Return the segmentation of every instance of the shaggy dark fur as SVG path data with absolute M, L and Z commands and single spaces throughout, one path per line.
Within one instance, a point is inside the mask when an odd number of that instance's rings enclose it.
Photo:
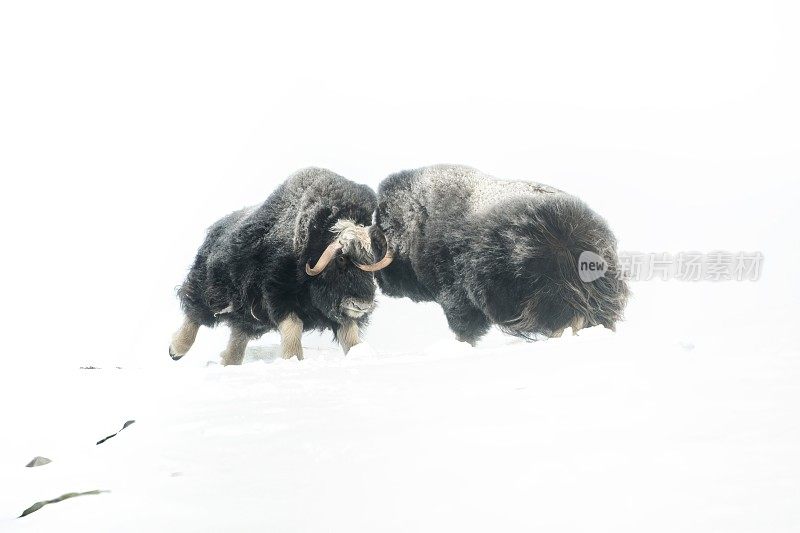
M 528 182 L 498 180 L 467 167 L 439 165 L 390 175 L 379 186 L 376 225 L 383 233 L 396 258 L 390 266 L 375 275 L 384 294 L 420 301 L 436 301 L 442 306 L 450 326 L 459 339 L 474 344 L 494 323 L 508 333 L 528 338 L 559 335 L 567 327 L 579 328 L 600 324 L 613 330 L 615 322 L 621 319 L 628 295 L 626 283 L 617 276 L 616 240 L 604 220 L 578 199 L 549 186 Z M 578 258 L 582 251 L 591 251 L 604 258 L 610 268 L 604 277 L 592 282 L 584 282 L 579 278 Z M 372 230 L 376 258 L 382 256 L 385 246 L 378 230 Z
M 324 250 L 338 236 L 332 229 L 338 221 L 345 220 L 368 226 L 377 203 L 375 194 L 369 187 L 357 184 L 325 169 L 309 168 L 294 173 L 260 206 L 234 212 L 211 226 L 185 281 L 177 292 L 187 317 L 199 325 L 212 326 L 223 321 L 254 338 L 276 328 L 278 323 L 293 311 L 303 321 L 303 329 L 331 329 L 336 337 L 337 327 L 351 318 L 347 314 L 345 305 L 355 303 L 371 310 L 374 300 L 375 286 L 373 274 L 355 268 L 351 261 L 371 263 L 371 251 L 358 245 L 348 246 L 319 276 L 311 277 L 305 273 L 305 263 L 315 264 Z M 360 327 L 367 323 L 367 313 L 355 320 Z

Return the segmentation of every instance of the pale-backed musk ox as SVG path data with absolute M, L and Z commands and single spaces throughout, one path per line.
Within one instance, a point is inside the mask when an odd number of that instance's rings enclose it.
M 629 293 L 625 281 L 619 277 L 615 238 L 604 220 L 577 198 L 549 186 L 530 182 L 499 180 L 468 167 L 440 165 L 393 174 L 379 185 L 377 213 L 372 233 L 377 257 L 383 256 L 386 244 L 394 262 L 376 275 L 381 290 L 389 296 L 408 297 L 415 301 L 436 301 L 442 306 L 450 327 L 459 340 L 474 344 L 494 323 L 508 333 L 528 338 L 558 336 L 569 326 L 575 331 L 598 323 L 612 329 L 620 319 Z M 590 282 L 581 281 L 577 260 L 585 250 L 604 258 L 608 270 L 602 277 Z
M 236 211 L 211 226 L 185 281 L 177 291 L 186 317 L 182 326 L 174 335 L 168 351 L 173 359 L 178 359 L 190 350 L 200 325 L 212 327 L 223 321 L 231 326 L 230 342 L 221 357 L 223 364 L 241 364 L 247 341 L 275 328 L 280 332 L 283 358 L 302 357 L 301 334 L 306 329 L 331 329 L 345 352 L 359 342 L 359 333 L 374 305 L 375 282 L 373 272 L 386 262 L 371 263 L 373 255 L 368 229 L 376 203 L 375 193 L 367 186 L 356 184 L 326 169 L 308 168 L 293 174 L 261 205 Z

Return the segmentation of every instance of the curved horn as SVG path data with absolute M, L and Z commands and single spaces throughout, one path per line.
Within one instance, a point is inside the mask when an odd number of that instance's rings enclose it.
M 312 267 L 307 263 L 305 268 L 306 272 L 309 276 L 315 276 L 321 273 L 335 256 L 338 251 L 342 248 L 342 245 L 336 240 L 329 245 L 322 254 L 314 267 Z
M 384 241 L 386 244 L 386 252 L 383 258 L 377 262 L 369 265 L 365 265 L 357 263 L 354 263 L 358 268 L 364 271 L 370 272 L 374 272 L 380 270 L 389 266 L 392 262 L 394 257 L 393 253 L 389 249 L 388 241 L 385 235 L 381 230 L 380 234 L 384 237 Z
M 385 256 L 379 261 L 370 265 L 366 265 L 355 263 L 355 266 L 364 271 L 370 272 L 374 272 L 380 270 L 389 266 L 392 262 L 394 257 L 392 253 L 387 249 Z

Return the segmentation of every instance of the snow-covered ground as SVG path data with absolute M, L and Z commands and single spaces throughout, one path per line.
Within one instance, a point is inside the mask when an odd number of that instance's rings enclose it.
M 4 376 L 30 384 L 3 401 L 12 417 L 4 422 L 3 482 L 0 486 L 0 528 L 4 531 L 402 531 L 485 530 L 520 531 L 798 531 L 800 519 L 800 356 L 784 336 L 722 335 L 704 328 L 646 328 L 632 318 L 615 334 L 598 327 L 544 342 L 526 343 L 493 332 L 476 348 L 449 340 L 443 320 L 433 306 L 383 300 L 382 307 L 406 310 L 419 308 L 421 345 L 411 351 L 378 343 L 356 347 L 347 358 L 324 338 L 309 335 L 304 362 L 279 360 L 272 336 L 253 344 L 242 367 L 222 367 L 209 361 L 223 344 L 215 335 L 201 335 L 195 352 L 175 364 L 163 352 L 163 365 L 137 368 L 103 368 Z M 635 285 L 642 297 L 668 299 L 668 293 L 703 290 L 685 284 Z M 14 519 L 34 502 L 90 490 L 109 491 L 49 505 L 25 518 Z M 37 454 L 53 462 L 33 469 L 23 466 Z M 127 419 L 136 422 L 101 445 L 94 442 L 119 430 Z M 376 314 L 377 334 L 399 316 L 383 320 Z M 410 322 L 407 335 L 415 336 L 416 322 Z M 714 285 L 703 296 L 713 300 Z

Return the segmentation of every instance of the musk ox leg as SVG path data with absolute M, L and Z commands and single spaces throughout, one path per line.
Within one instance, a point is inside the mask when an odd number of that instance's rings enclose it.
M 342 347 L 344 354 L 346 355 L 352 347 L 360 343 L 360 332 L 357 323 L 354 321 L 349 321 L 339 327 L 337 331 L 337 339 Z
M 192 346 L 196 338 L 199 327 L 199 325 L 186 317 L 182 325 L 173 335 L 169 348 L 169 355 L 174 360 L 178 360 L 186 354 Z
M 278 327 L 281 337 L 281 354 L 284 359 L 289 359 L 295 356 L 300 360 L 304 359 L 301 341 L 303 329 L 303 324 L 300 318 L 294 313 L 289 313 L 286 317 L 279 322 Z
M 489 319 L 479 310 L 468 304 L 457 307 L 443 307 L 450 329 L 455 333 L 456 337 L 459 342 L 467 342 L 474 347 L 478 340 L 487 333 L 491 325 Z
M 235 328 L 231 328 L 231 334 L 226 348 L 221 354 L 221 363 L 226 366 L 229 365 L 239 365 L 242 363 L 244 356 L 246 347 L 250 337 L 245 333 Z

